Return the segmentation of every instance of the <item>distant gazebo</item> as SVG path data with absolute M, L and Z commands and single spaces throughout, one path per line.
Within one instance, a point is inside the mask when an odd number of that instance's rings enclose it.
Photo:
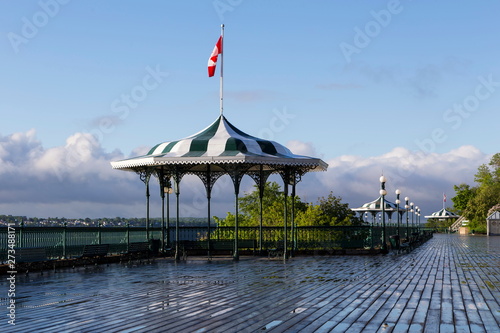
M 146 200 L 147 206 L 146 227 L 149 228 L 149 181 L 152 175 L 157 178 L 160 185 L 162 201 L 162 215 L 163 245 L 169 244 L 169 232 L 165 241 L 164 205 L 165 191 L 169 191 L 173 187 L 177 198 L 175 243 L 176 259 L 179 259 L 179 205 L 180 183 L 183 176 L 189 174 L 198 176 L 205 186 L 208 205 L 207 219 L 208 255 L 210 257 L 210 202 L 213 185 L 223 175 L 229 175 L 234 184 L 235 204 L 235 225 L 233 259 L 238 260 L 238 199 L 242 177 L 247 174 L 255 181 L 260 191 L 261 211 L 261 225 L 259 239 L 259 246 L 262 251 L 262 200 L 264 193 L 264 186 L 270 174 L 279 174 L 283 180 L 285 201 L 284 224 L 284 257 L 287 253 L 287 197 L 289 193 L 289 186 L 293 187 L 290 195 L 295 196 L 295 187 L 305 173 L 313 171 L 326 171 L 328 166 L 322 159 L 294 154 L 287 148 L 276 142 L 255 137 L 245 133 L 230 123 L 222 114 L 211 124 L 200 132 L 180 140 L 163 142 L 152 147 L 147 154 L 132 158 L 111 162 L 113 168 L 137 173 L 146 186 Z
M 451 220 L 455 220 L 459 218 L 460 216 L 450 211 L 445 208 L 444 208 L 440 210 L 431 214 L 432 215 L 425 216 L 426 219 L 435 219 L 440 221 Z
M 397 211 L 397 205 L 387 200 L 381 196 L 378 197 L 378 198 L 370 202 L 364 204 L 360 207 L 351 209 L 354 211 L 360 213 L 361 218 L 365 213 L 370 213 L 372 216 L 372 220 L 374 224 L 375 218 L 377 214 L 383 211 L 388 215 L 390 221 L 392 218 L 392 214 Z M 382 208 L 383 203 L 385 205 L 384 210 Z M 403 212 L 404 210 L 399 209 Z

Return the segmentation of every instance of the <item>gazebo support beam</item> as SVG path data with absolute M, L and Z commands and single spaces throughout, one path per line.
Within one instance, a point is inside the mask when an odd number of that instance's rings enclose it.
M 152 172 L 152 170 L 148 168 L 147 168 L 140 170 L 136 173 L 138 173 L 141 180 L 145 184 L 146 188 L 146 238 L 149 243 L 149 236 L 150 214 L 150 208 L 149 199 L 150 195 L 149 188 L 149 183 Z
M 263 250 L 263 199 L 265 190 L 265 186 L 268 178 L 271 175 L 272 171 L 264 171 L 264 165 L 259 165 L 259 172 L 251 173 L 249 175 L 255 182 L 258 188 L 259 192 L 259 254 L 262 254 Z
M 297 243 L 296 239 L 297 235 L 296 236 L 295 219 L 295 205 L 296 187 L 296 183 L 294 182 L 292 183 L 291 202 L 291 206 L 292 204 L 291 211 L 291 235 L 292 243 L 291 252 L 291 256 L 293 256 L 294 251 L 297 250 Z
M 160 189 L 160 195 L 162 203 L 162 214 L 161 218 L 162 222 L 162 234 L 161 245 L 162 253 L 164 253 L 166 248 L 170 245 L 170 239 L 169 221 L 165 222 L 165 192 L 167 195 L 167 219 L 169 219 L 169 196 L 171 189 L 172 184 L 171 183 L 171 174 L 166 172 L 164 166 L 161 166 L 161 168 L 157 170 L 156 175 L 158 178 Z
M 174 185 L 174 189 L 176 196 L 176 212 L 175 235 L 175 254 L 174 258 L 176 262 L 180 260 L 179 235 L 179 211 L 180 197 L 179 199 L 180 193 L 180 183 L 184 173 L 178 166 L 175 166 L 173 174 Z
M 229 175 L 233 182 L 235 194 L 235 218 L 234 241 L 233 260 L 238 261 L 239 259 L 239 251 L 238 246 L 239 234 L 238 236 L 239 230 L 239 196 L 240 186 L 242 178 L 245 174 L 249 167 L 248 165 L 243 164 L 241 165 L 229 165 L 225 166 L 226 173 Z
M 213 187 L 215 183 L 224 173 L 220 172 L 212 171 L 211 164 L 206 164 L 206 170 L 196 174 L 204 184 L 206 190 L 207 204 L 207 257 L 210 261 L 211 257 L 211 229 L 210 225 L 211 221 L 211 194 Z

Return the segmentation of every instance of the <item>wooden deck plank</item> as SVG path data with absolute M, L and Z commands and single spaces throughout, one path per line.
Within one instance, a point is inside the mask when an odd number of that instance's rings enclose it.
M 179 263 L 167 259 L 148 264 L 139 263 L 132 265 L 115 264 L 45 272 L 43 276 L 37 273 L 18 277 L 16 324 L 12 332 L 23 332 L 34 329 L 38 332 L 104 332 L 254 332 L 258 331 L 275 332 L 397 332 L 401 331 L 420 332 L 488 332 L 498 330 L 500 322 L 500 269 L 499 264 L 500 244 L 491 242 L 486 246 L 486 237 L 464 237 L 456 235 L 436 235 L 431 240 L 410 253 L 401 255 L 309 257 L 296 257 L 285 262 L 255 257 L 242 258 L 239 262 L 215 259 L 210 263 L 203 259 Z M 0 306 L 5 307 L 6 299 L 1 297 Z M 6 288 L 6 281 L 0 281 L 0 288 Z

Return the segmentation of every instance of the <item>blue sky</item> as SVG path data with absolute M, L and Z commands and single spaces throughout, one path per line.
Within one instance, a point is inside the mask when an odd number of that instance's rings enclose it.
M 187 137 L 211 123 L 219 114 L 219 78 L 207 78 L 207 60 L 219 36 L 221 23 L 225 23 L 224 76 L 225 116 L 244 132 L 278 141 L 298 153 L 314 154 L 331 165 L 329 172 L 305 177 L 302 194 L 309 202 L 332 191 L 355 207 L 377 196 L 379 174 L 387 174 L 389 191 L 399 187 L 422 202 L 425 215 L 440 207 L 443 191 L 451 198 L 454 184 L 471 183 L 477 167 L 498 151 L 499 133 L 493 128 L 500 123 L 500 76 L 498 2 L 408 1 L 254 1 L 244 0 L 184 1 L 74 1 L 64 0 L 0 1 L 0 111 L 3 117 L 0 126 L 0 179 L 5 184 L 0 192 L 0 208 L 5 214 L 77 216 L 128 216 L 143 216 L 140 180 L 110 169 L 108 161 L 133 156 L 158 143 Z M 68 151 L 78 144 L 91 147 L 81 162 L 68 162 Z M 214 202 L 217 215 L 231 210 L 231 198 L 222 197 Z

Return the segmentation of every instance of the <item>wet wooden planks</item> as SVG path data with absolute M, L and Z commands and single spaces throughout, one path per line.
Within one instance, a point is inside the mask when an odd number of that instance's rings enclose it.
M 16 325 L 12 332 L 51 332 L 55 331 L 76 332 L 343 332 L 397 332 L 401 331 L 424 332 L 489 332 L 498 330 L 500 322 L 500 262 L 500 239 L 495 243 L 485 237 L 461 237 L 457 235 L 436 235 L 431 240 L 408 255 L 309 257 L 294 258 L 287 261 L 243 257 L 239 263 L 226 260 L 198 260 L 176 263 L 166 259 L 130 267 L 118 264 L 88 268 L 70 269 L 42 275 L 19 276 L 18 283 L 19 294 Z

